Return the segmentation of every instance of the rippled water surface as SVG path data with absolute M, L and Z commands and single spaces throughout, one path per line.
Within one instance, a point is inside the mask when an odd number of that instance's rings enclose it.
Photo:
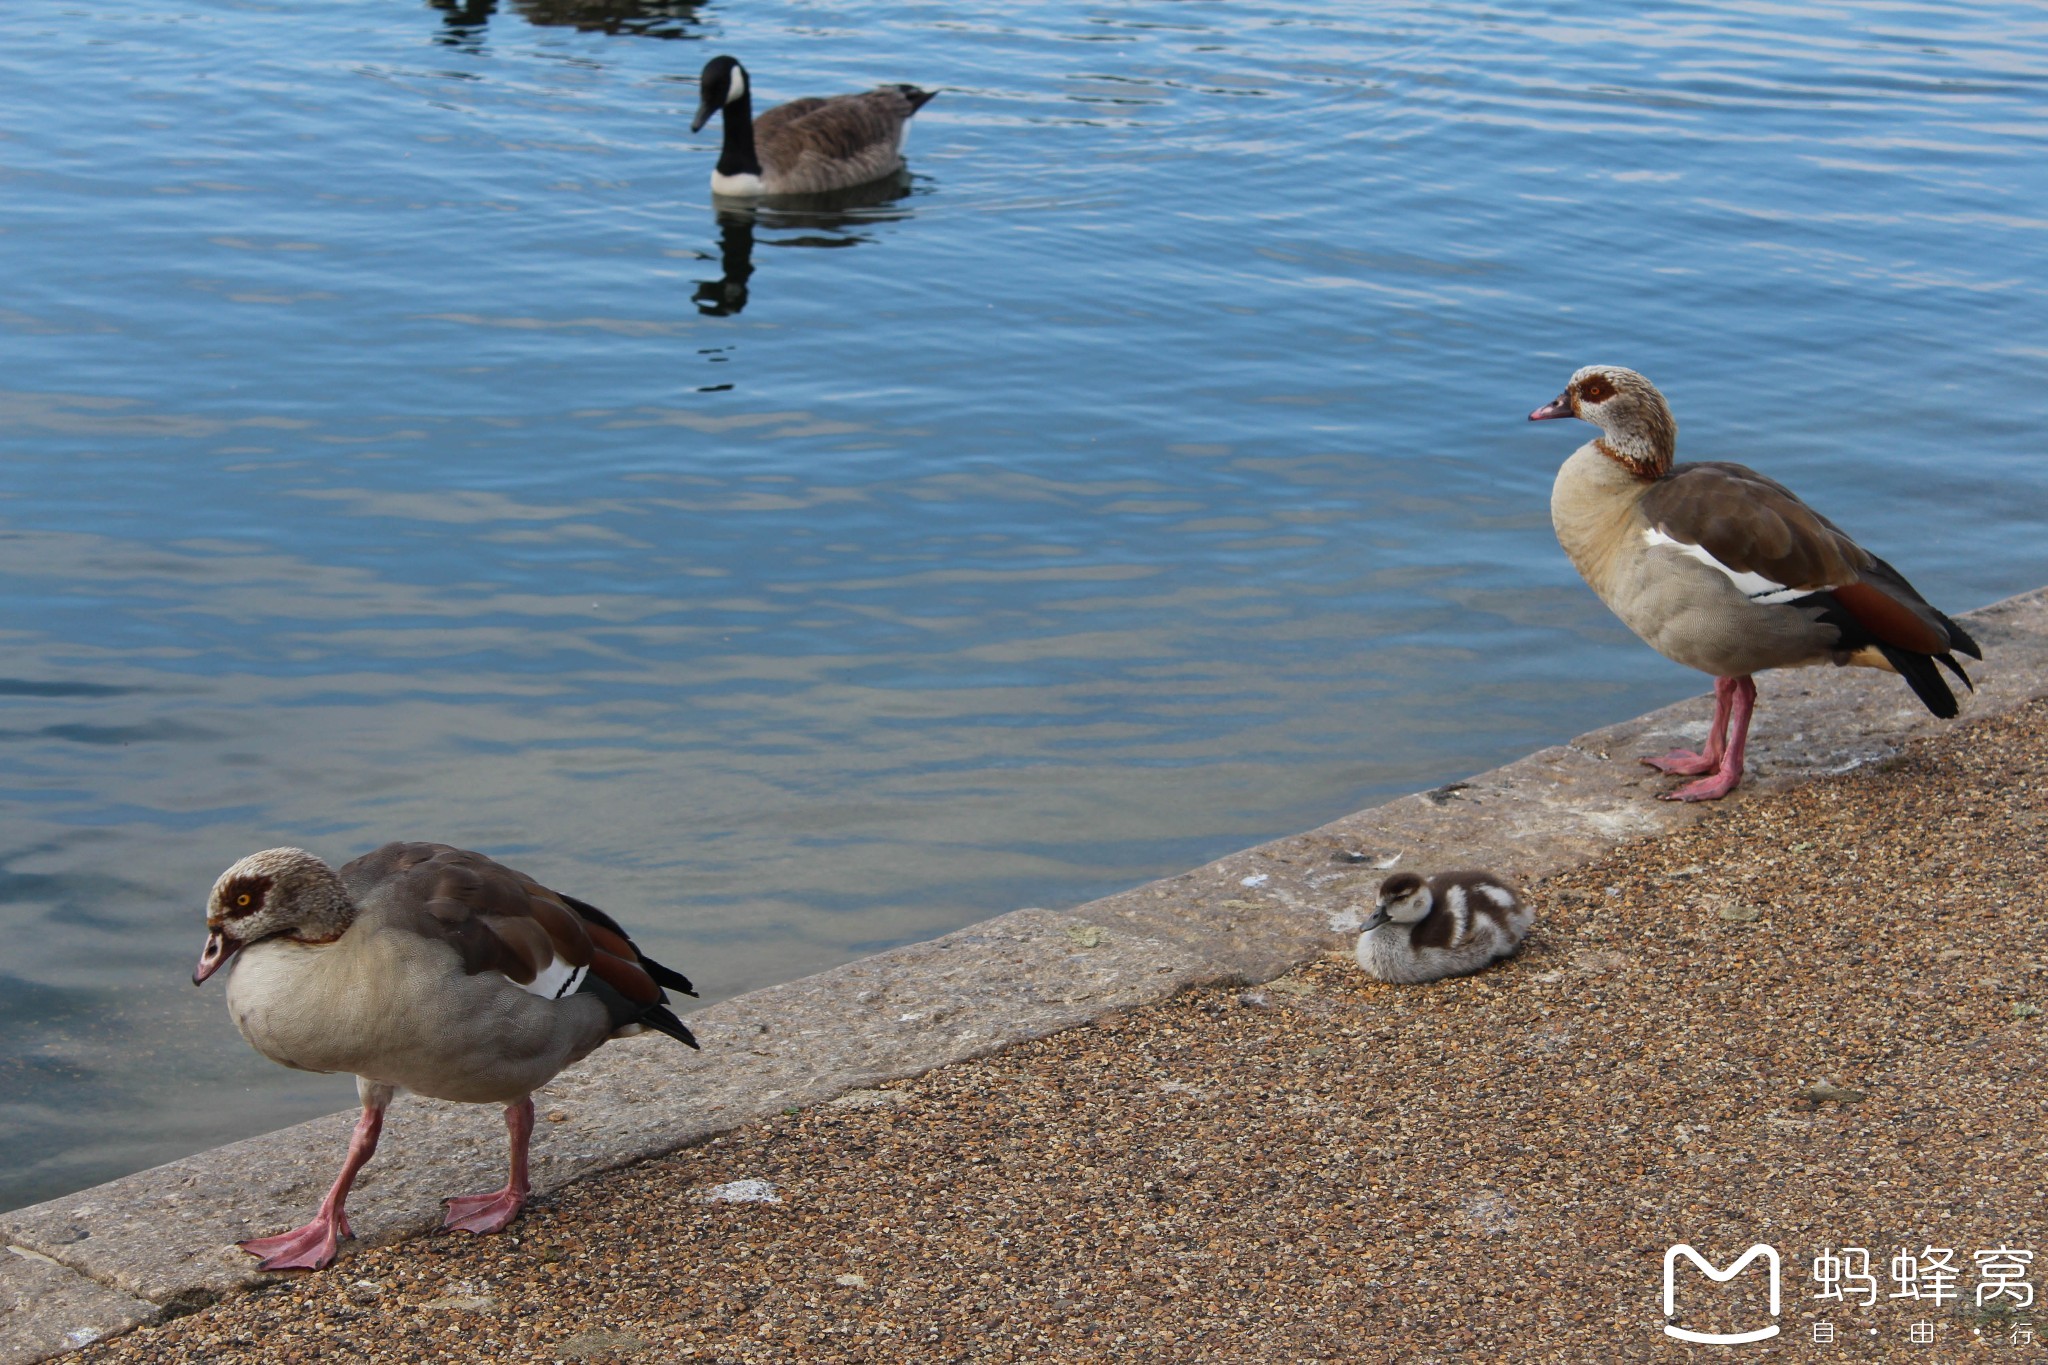
M 190 987 L 207 886 L 236 855 L 290 841 L 339 860 L 396 835 L 477 846 L 615 912 L 719 998 L 1027 904 L 1071 904 L 1700 691 L 1705 684 L 1633 642 L 1578 582 L 1550 537 L 1547 481 L 1585 432 L 1523 423 L 1581 362 L 1634 364 L 1672 396 L 1688 455 L 1750 460 L 1792 484 L 1956 611 L 2046 582 L 2048 23 L 2033 6 L 1685 4 L 1655 7 L 1216 3 L 844 4 L 544 0 L 0 5 L 0 632 L 1 801 L 0 1208 L 353 1102 L 348 1081 L 283 1072 L 240 1043 L 213 988 Z M 763 101 L 906 79 L 943 92 L 916 120 L 907 182 L 822 211 L 719 218 L 707 196 L 714 137 L 688 134 L 698 67 L 728 49 L 749 62 Z

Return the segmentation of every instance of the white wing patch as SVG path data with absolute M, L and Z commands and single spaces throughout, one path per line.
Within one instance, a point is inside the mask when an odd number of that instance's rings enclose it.
M 1455 946 L 1464 942 L 1468 936 L 1471 922 L 1471 915 L 1467 891 L 1463 885 L 1454 885 L 1449 888 L 1445 900 L 1453 918 L 1454 928 L 1450 945 Z
M 1515 903 L 1515 897 L 1504 888 L 1496 885 L 1483 885 L 1478 889 L 1498 907 L 1504 910 L 1511 909 Z
M 1668 546 L 1722 573 L 1749 600 L 1760 605 L 1774 605 L 1788 603 L 1817 592 L 1831 591 L 1835 585 L 1813 588 L 1787 587 L 1755 572 L 1739 572 L 1718 560 L 1702 546 L 1685 543 L 1655 526 L 1646 528 L 1643 533 L 1645 543 L 1651 547 Z
M 576 991 L 588 973 L 588 966 L 576 967 L 559 958 L 555 958 L 539 971 L 534 980 L 528 983 L 514 983 L 529 992 L 547 999 L 560 999 Z

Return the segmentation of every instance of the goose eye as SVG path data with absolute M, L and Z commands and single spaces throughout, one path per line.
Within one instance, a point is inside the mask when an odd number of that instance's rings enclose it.
M 242 893 L 237 898 L 236 903 L 238 907 L 246 907 L 250 905 L 251 901 L 250 895 L 246 893 Z
M 1606 380 L 1596 377 L 1586 381 L 1580 388 L 1580 394 L 1583 399 L 1593 402 L 1602 402 L 1612 395 L 1613 389 Z

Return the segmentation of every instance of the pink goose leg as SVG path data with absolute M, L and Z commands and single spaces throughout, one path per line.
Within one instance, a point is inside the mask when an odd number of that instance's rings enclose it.
M 1723 759 L 1734 689 L 1742 679 L 1718 677 L 1715 681 L 1715 710 L 1707 743 L 1703 752 L 1675 749 L 1661 756 L 1645 756 L 1638 761 L 1672 775 L 1696 776 L 1716 771 Z
M 336 1179 L 311 1222 L 299 1228 L 273 1236 L 242 1241 L 238 1244 L 244 1251 L 261 1258 L 257 1269 L 268 1271 L 292 1269 L 318 1270 L 334 1261 L 340 1237 L 354 1237 L 343 1205 L 354 1180 L 375 1152 L 385 1111 L 394 1093 L 389 1086 L 359 1084 L 364 1110 L 353 1132 L 347 1156 Z
M 1717 680 L 1717 695 L 1725 682 L 1732 701 L 1728 718 L 1729 738 L 1718 767 L 1711 775 L 1674 791 L 1660 794 L 1660 799 L 1691 802 L 1721 799 L 1735 789 L 1742 777 L 1747 734 L 1753 716 L 1756 688 L 1752 678 L 1746 676 L 1733 679 Z M 1711 741 L 1720 738 L 1717 734 L 1710 737 L 1709 750 L 1719 747 Z
M 445 1230 L 459 1229 L 481 1234 L 498 1232 L 514 1220 L 530 1197 L 531 1191 L 528 1175 L 528 1151 L 535 1120 L 535 1108 L 530 1096 L 504 1109 L 510 1142 L 510 1173 L 506 1187 L 493 1193 L 449 1198 L 444 1201 L 446 1207 Z

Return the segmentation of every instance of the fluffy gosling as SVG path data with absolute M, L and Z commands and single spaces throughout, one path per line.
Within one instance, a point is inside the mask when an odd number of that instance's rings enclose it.
M 1375 914 L 1365 923 L 1356 948 L 1356 961 L 1368 975 L 1393 983 L 1416 983 L 1476 972 L 1517 951 L 1535 917 L 1513 886 L 1483 870 L 1442 872 L 1426 878 L 1408 871 L 1388 877 L 1379 889 Z

